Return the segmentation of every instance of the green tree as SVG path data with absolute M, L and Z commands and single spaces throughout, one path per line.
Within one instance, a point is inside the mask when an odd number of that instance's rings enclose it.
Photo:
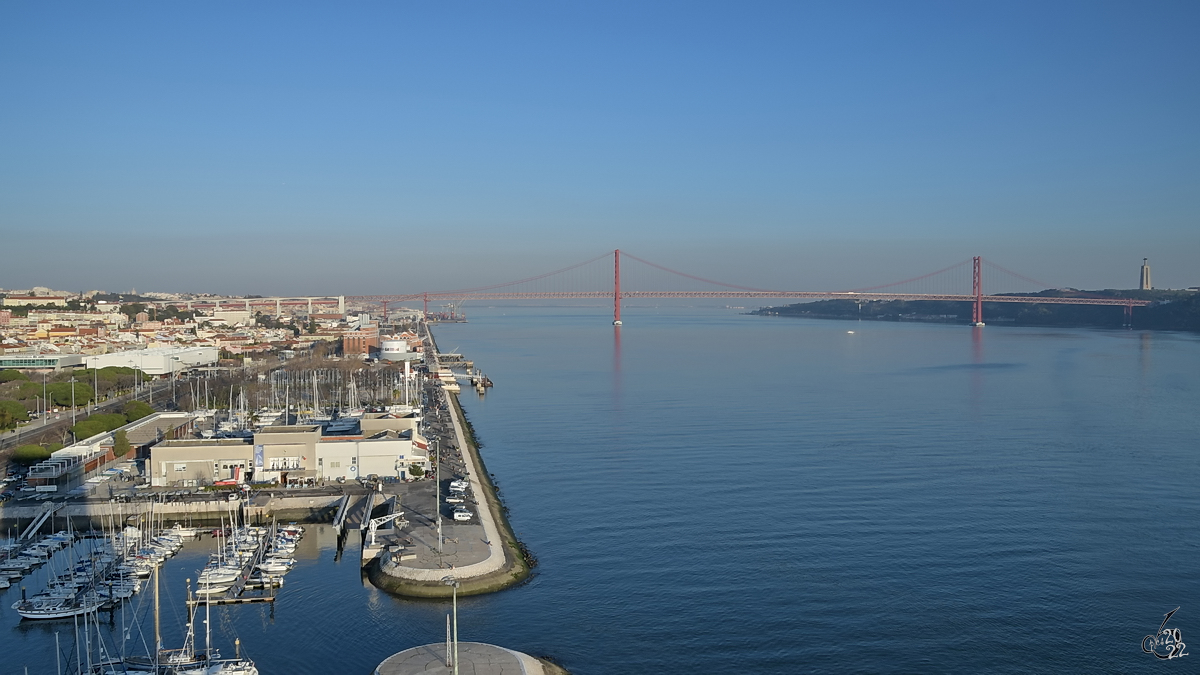
M 426 471 L 418 464 L 413 463 L 408 470 L 409 475 L 418 478 L 423 477 Z
M 4 370 L 0 372 L 0 383 L 21 380 L 26 380 L 30 379 L 23 373 L 17 370 Z
M 73 383 L 67 382 L 59 382 L 48 386 L 47 390 L 53 403 L 60 406 L 70 406 L 73 401 L 76 406 L 85 404 L 93 399 L 94 393 L 91 385 L 77 381 Z M 72 387 L 75 391 L 72 397 Z
M 51 454 L 50 450 L 41 446 L 32 444 L 20 446 L 13 452 L 12 460 L 17 463 L 26 466 L 32 465 L 49 458 Z
M 87 438 L 116 429 L 128 423 L 127 417 L 123 414 L 94 414 L 70 428 L 77 440 Z
M 94 382 L 97 387 L 96 395 L 107 394 L 119 388 L 127 388 L 132 385 L 132 377 L 133 369 L 124 367 L 107 367 L 100 370 L 86 369 L 74 372 L 76 379 L 84 382 Z
M 110 414 L 95 414 L 90 416 L 87 420 L 99 423 L 104 427 L 106 431 L 111 431 L 125 425 L 128 421 L 125 415 L 116 413 Z
M 146 305 L 139 303 L 128 303 L 126 304 L 122 304 L 119 311 L 127 316 L 131 322 L 135 320 L 136 315 L 141 312 L 146 311 Z
M 20 422 L 29 420 L 28 412 L 24 405 L 16 401 L 10 400 L 0 400 L 0 429 L 5 429 L 14 427 Z
M 174 319 L 182 322 L 194 317 L 194 312 L 186 310 L 181 310 L 177 307 L 169 305 L 158 309 L 156 315 L 158 320 Z
M 132 422 L 155 413 L 154 409 L 146 403 L 139 401 L 130 401 L 124 406 L 123 411 L 128 422 Z
M 77 441 L 89 438 L 108 431 L 103 423 L 89 419 L 79 422 L 70 428 Z
M 16 401 L 10 400 L 0 400 L 0 409 L 8 410 L 15 417 L 20 421 L 28 420 L 28 412 L 24 405 Z
M 119 430 L 114 437 L 114 448 L 113 452 L 116 457 L 121 457 L 127 454 L 131 449 L 131 445 L 124 430 Z

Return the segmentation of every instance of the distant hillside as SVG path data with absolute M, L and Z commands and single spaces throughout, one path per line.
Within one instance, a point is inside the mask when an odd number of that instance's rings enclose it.
M 850 300 L 829 300 L 763 308 L 750 313 L 760 315 L 792 316 L 829 319 L 864 319 L 890 321 L 914 321 L 956 323 L 967 323 L 971 315 L 970 303 L 934 301 L 868 301 L 860 304 Z M 1153 300 L 1156 304 L 1133 308 L 1133 327 L 1150 329 L 1200 331 L 1200 293 L 1189 291 L 1166 291 L 1114 290 L 1098 291 L 1051 290 L 1031 295 L 1046 297 L 1105 297 Z M 1038 326 L 1065 326 L 1119 328 L 1124 324 L 1124 308 L 1119 306 L 1036 304 L 983 302 L 984 323 Z

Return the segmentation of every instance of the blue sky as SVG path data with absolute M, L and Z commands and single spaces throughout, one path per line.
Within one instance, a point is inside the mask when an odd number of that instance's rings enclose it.
M 931 2 L 161 3 L 6 2 L 0 13 L 0 286 L 273 293 L 394 293 L 489 283 L 554 269 L 617 247 L 686 271 L 752 286 L 803 289 L 859 287 L 914 276 L 977 254 L 1058 286 L 1130 287 L 1143 255 L 1154 263 L 1156 286 L 1200 285 L 1200 3 Z

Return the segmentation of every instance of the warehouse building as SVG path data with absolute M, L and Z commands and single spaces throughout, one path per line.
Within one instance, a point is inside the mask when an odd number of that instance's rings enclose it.
M 149 471 L 152 487 L 192 487 L 227 482 L 277 483 L 288 486 L 309 485 L 335 479 L 354 479 L 372 475 L 402 479 L 410 478 L 413 464 L 424 471 L 429 469 L 428 444 L 415 430 L 380 429 L 367 434 L 324 436 L 320 425 L 266 426 L 255 433 L 252 439 L 169 440 L 155 445 L 150 451 Z M 409 421 L 395 420 L 397 426 Z
M 219 353 L 217 347 L 184 347 L 180 348 L 170 347 L 123 351 L 87 356 L 85 362 L 88 368 L 98 369 L 108 367 L 126 367 L 135 368 L 149 375 L 163 375 L 180 372 L 190 368 L 217 364 Z

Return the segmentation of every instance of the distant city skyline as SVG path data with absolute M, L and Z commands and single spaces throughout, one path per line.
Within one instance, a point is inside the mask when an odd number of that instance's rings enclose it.
M 684 271 L 742 285 L 793 290 L 843 289 L 895 281 L 979 255 L 1050 284 L 1087 288 L 1136 288 L 1142 258 L 1149 257 L 1156 287 L 1177 288 L 1200 285 L 1200 104 L 1200 6 L 1189 2 L 1133 3 L 677 3 L 382 5 L 352 6 L 282 3 L 178 5 L 13 2 L 0 6 L 0 162 L 0 286 L 274 295 L 402 293 L 497 283 L 552 270 L 618 248 Z

